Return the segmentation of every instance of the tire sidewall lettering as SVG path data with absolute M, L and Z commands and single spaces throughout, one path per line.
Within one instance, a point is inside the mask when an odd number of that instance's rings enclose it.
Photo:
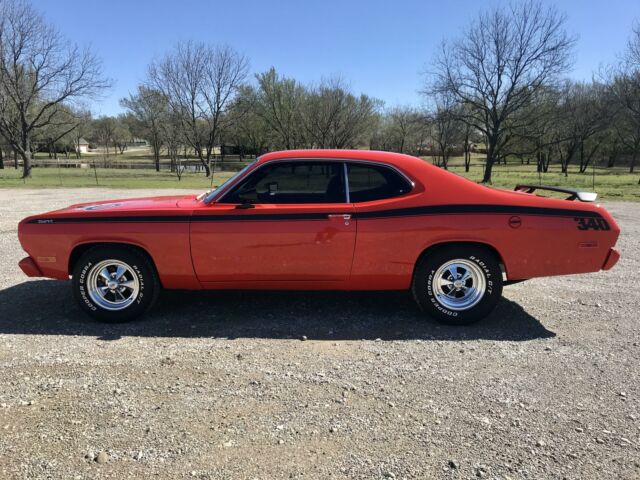
M 467 258 L 475 263 L 481 268 L 485 275 L 486 285 L 485 295 L 492 295 L 493 291 L 493 286 L 492 275 L 490 270 L 488 266 L 484 261 L 477 257 L 472 255 Z

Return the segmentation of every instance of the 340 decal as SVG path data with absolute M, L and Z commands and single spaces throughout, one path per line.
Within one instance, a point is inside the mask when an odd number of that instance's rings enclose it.
M 575 217 L 574 219 L 577 223 L 577 230 L 590 230 L 605 231 L 610 230 L 610 227 L 606 220 L 602 218 L 589 218 Z

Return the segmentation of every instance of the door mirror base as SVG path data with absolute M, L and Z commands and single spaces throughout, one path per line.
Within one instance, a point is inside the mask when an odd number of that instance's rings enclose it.
M 241 204 L 236 206 L 235 208 L 238 209 L 248 209 L 255 208 L 255 204 L 249 202 L 245 202 Z

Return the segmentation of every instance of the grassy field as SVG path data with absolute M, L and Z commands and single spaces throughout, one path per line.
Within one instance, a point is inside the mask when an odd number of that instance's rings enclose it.
M 205 190 L 219 185 L 231 176 L 234 172 L 216 172 L 213 178 L 213 186 L 210 178 L 205 177 L 204 173 L 184 173 L 180 182 L 176 175 L 166 171 L 157 172 L 152 169 L 120 169 L 90 168 L 86 169 L 74 168 L 33 168 L 31 178 L 24 179 L 20 178 L 20 170 L 6 169 L 0 171 L 0 188 L 7 187 L 96 187 L 94 186 L 117 188 L 181 188 L 199 190 Z
M 577 167 L 570 169 L 568 177 L 561 173 L 559 164 L 550 166 L 549 172 L 539 175 L 535 170 L 535 166 L 519 165 L 494 166 L 492 174 L 492 186 L 512 189 L 518 184 L 536 184 L 560 186 L 598 192 L 599 198 L 616 200 L 640 201 L 640 186 L 637 182 L 640 178 L 640 173 L 629 174 L 627 168 L 595 168 L 595 178 L 590 169 L 588 173 L 579 173 Z M 454 173 L 464 176 L 474 181 L 480 181 L 483 175 L 483 169 L 481 165 L 477 165 L 471 168 L 470 172 L 466 173 L 462 165 L 455 165 L 449 169 Z
M 205 190 L 219 185 L 231 176 L 232 172 L 216 172 L 212 180 L 201 173 L 184 172 L 181 181 L 166 169 L 156 172 L 152 169 L 78 168 L 33 168 L 31 179 L 21 179 L 21 172 L 9 166 L 0 172 L 0 188 L 41 187 L 89 187 L 96 186 L 118 188 L 182 188 L 196 190 Z M 552 165 L 549 172 L 539 176 L 534 165 L 515 164 L 495 165 L 493 173 L 493 186 L 511 189 L 518 183 L 526 183 L 564 186 L 598 192 L 600 198 L 609 199 L 640 201 L 639 173 L 629 174 L 626 168 L 595 168 L 595 187 L 591 169 L 585 174 L 578 173 L 577 167 L 570 169 L 568 178 L 561 174 L 559 165 Z M 482 178 L 483 166 L 479 159 L 475 159 L 469 173 L 464 172 L 461 159 L 452 158 L 449 170 L 477 182 Z M 118 155 L 116 161 L 122 164 L 134 162 L 146 162 L 151 168 L 151 161 L 144 151 L 137 150 L 125 155 Z M 99 156 L 86 156 L 84 160 L 90 162 L 95 158 L 100 166 Z

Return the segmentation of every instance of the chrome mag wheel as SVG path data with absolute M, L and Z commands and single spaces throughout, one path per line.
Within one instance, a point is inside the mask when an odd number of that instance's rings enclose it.
M 104 309 L 112 311 L 123 310 L 132 304 L 136 299 L 140 291 L 140 282 L 136 271 L 129 265 L 119 260 L 109 259 L 97 263 L 88 273 L 86 285 L 88 294 L 90 298 L 95 304 Z
M 444 307 L 450 310 L 457 311 L 463 311 L 471 308 L 478 304 L 484 295 L 486 290 L 486 282 L 485 275 L 481 268 L 474 262 L 463 259 L 455 259 L 445 263 L 437 269 L 433 278 L 433 291 L 438 302 Z

